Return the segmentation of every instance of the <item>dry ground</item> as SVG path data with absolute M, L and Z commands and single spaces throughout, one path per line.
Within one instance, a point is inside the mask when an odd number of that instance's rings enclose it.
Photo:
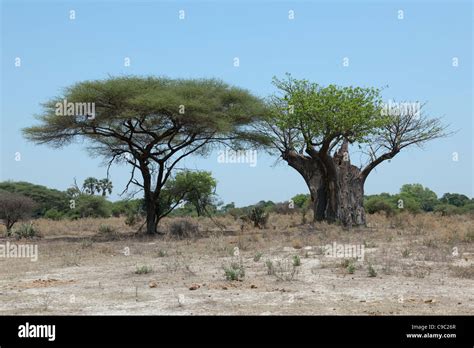
M 199 219 L 200 235 L 190 239 L 178 240 L 165 236 L 146 238 L 134 236 L 121 218 L 79 220 L 73 222 L 41 220 L 34 222 L 44 236 L 40 240 L 29 241 L 9 239 L 10 243 L 38 243 L 39 257 L 37 263 L 26 259 L 0 258 L 0 314 L 191 314 L 195 315 L 236 314 L 268 315 L 273 314 L 307 315 L 338 314 L 474 314 L 474 218 L 467 216 L 442 217 L 426 214 L 414 216 L 404 214 L 389 218 L 379 215 L 369 216 L 369 228 L 347 231 L 338 226 L 323 224 L 301 225 L 299 216 L 271 216 L 268 229 L 260 230 L 245 226 L 242 232 L 239 222 L 230 217 L 220 218 L 219 222 L 226 226 L 225 231 L 218 228 L 208 219 Z M 333 258 L 324 255 L 320 247 L 334 242 L 341 244 L 363 244 L 365 248 L 365 261 L 356 261 L 350 274 L 349 259 Z M 242 265 L 246 275 L 242 281 L 227 281 L 223 270 L 233 262 Z M 98 233 L 100 224 L 107 224 L 117 231 L 108 234 Z M 376 270 L 376 277 L 368 277 L 369 264 Z M 301 265 L 293 267 L 294 255 L 300 256 Z M 152 268 L 148 273 L 136 274 L 137 268 Z M 268 261 L 272 262 L 275 274 L 269 274 Z M 239 256 L 234 255 L 235 247 L 239 247 Z M 173 221 L 167 220 L 163 224 L 165 228 Z M 4 237 L 0 244 L 7 243 Z

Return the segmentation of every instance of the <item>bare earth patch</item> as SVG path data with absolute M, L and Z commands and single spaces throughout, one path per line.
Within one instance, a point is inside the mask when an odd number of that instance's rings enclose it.
M 120 237 L 94 238 L 93 220 L 87 227 L 87 233 L 82 234 L 76 222 L 72 234 L 49 233 L 46 222 L 39 222 L 44 238 L 30 243 L 38 243 L 39 257 L 38 262 L 17 258 L 0 258 L 0 314 L 73 314 L 218 315 L 285 315 L 364 314 L 371 315 L 394 314 L 474 314 L 473 240 L 472 235 L 474 220 L 470 217 L 423 216 L 389 217 L 371 216 L 369 228 L 349 231 L 325 224 L 303 225 L 294 216 L 275 216 L 266 230 L 242 228 L 232 220 L 221 220 L 229 229 L 222 232 L 205 219 L 199 220 L 201 235 L 191 239 L 175 240 L 167 237 L 145 238 L 133 237 L 120 220 L 112 219 L 111 224 L 124 231 Z M 365 246 L 364 260 L 330 257 L 323 253 L 321 247 L 334 242 L 344 244 L 361 244 Z M 224 268 L 242 267 L 245 274 L 242 280 L 227 280 Z M 63 231 L 67 231 L 67 222 L 59 222 Z M 296 255 L 301 265 L 294 266 Z M 138 268 L 147 270 L 137 275 Z M 10 239 L 11 243 L 25 243 Z

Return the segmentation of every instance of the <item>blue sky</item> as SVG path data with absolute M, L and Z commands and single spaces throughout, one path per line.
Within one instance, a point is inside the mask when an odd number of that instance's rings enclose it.
M 366 193 L 395 192 L 405 183 L 422 183 L 440 195 L 445 192 L 457 192 L 473 196 L 472 9 L 471 1 L 225 1 L 145 1 L 4 1 L 1 7 L 1 157 L 0 180 L 23 180 L 64 190 L 76 179 L 81 183 L 87 176 L 106 177 L 106 169 L 98 158 L 91 158 L 80 144 L 57 150 L 28 143 L 19 130 L 34 123 L 33 116 L 41 112 L 40 103 L 60 94 L 62 88 L 78 81 L 105 78 L 110 75 L 165 75 L 171 77 L 216 77 L 245 88 L 260 96 L 266 96 L 274 91 L 271 82 L 272 76 L 282 76 L 285 72 L 323 84 L 389 87 L 383 91 L 384 99 L 427 101 L 426 113 L 443 118 L 457 134 L 428 144 L 423 149 L 409 148 L 390 162 L 380 165 L 366 181 Z M 275 158 L 259 152 L 257 167 L 241 164 L 219 164 L 215 153 L 206 158 L 189 158 L 181 165 L 193 169 L 210 170 L 218 181 L 217 192 L 222 200 L 240 205 L 255 203 L 261 199 L 279 201 L 287 200 L 297 193 L 307 192 L 303 179 L 292 169 L 283 163 L 275 165 Z M 116 199 L 128 180 L 129 168 L 112 167 L 111 176 L 115 189 L 112 199 Z M 179 20 L 179 10 L 185 10 L 185 20 Z M 15 57 L 21 58 L 21 67 L 15 67 Z M 123 66 L 126 56 L 132 61 L 129 67 Z M 234 57 L 239 57 L 240 67 L 234 67 Z M 343 67 L 344 57 L 349 58 L 349 66 Z M 457 68 L 452 65 L 454 56 L 459 60 Z M 75 20 L 69 18 L 71 9 L 75 11 Z M 21 161 L 15 161 L 16 152 L 21 153 Z M 294 19 L 288 19 L 290 9 L 294 11 Z M 453 152 L 458 152 L 458 161 L 453 161 Z

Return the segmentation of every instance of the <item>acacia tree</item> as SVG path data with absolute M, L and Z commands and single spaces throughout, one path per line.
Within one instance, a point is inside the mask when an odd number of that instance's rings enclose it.
M 102 80 L 80 82 L 66 89 L 63 96 L 51 100 L 44 104 L 44 113 L 39 116 L 40 125 L 24 129 L 25 136 L 36 143 L 62 147 L 79 138 L 87 139 L 89 149 L 93 155 L 103 156 L 109 166 L 115 163 L 126 163 L 131 166 L 130 179 L 123 192 L 128 190 L 131 183 L 143 190 L 146 214 L 146 233 L 151 234 L 155 233 L 162 214 L 159 203 L 162 189 L 177 164 L 184 158 L 193 154 L 204 154 L 213 144 L 231 141 L 235 142 L 253 140 L 253 135 L 244 128 L 257 119 L 263 108 L 263 103 L 247 91 L 214 79 L 182 79 L 125 77 Z M 85 115 L 63 116 L 56 107 L 65 100 L 69 103 L 94 103 L 95 115 Z M 140 180 L 134 176 L 137 170 L 141 175 Z
M 406 103 L 405 107 L 398 110 L 387 110 L 383 108 L 379 89 L 371 88 L 328 86 L 324 87 L 306 80 L 297 80 L 288 75 L 286 79 L 274 79 L 273 83 L 280 91 L 269 99 L 270 112 L 265 120 L 257 128 L 271 139 L 272 148 L 278 150 L 282 159 L 302 175 L 310 191 L 312 207 L 315 221 L 340 222 L 346 226 L 364 225 L 366 221 L 363 205 L 364 184 L 368 176 L 379 164 L 391 159 L 408 146 L 421 145 L 430 140 L 445 136 L 445 128 L 437 118 L 429 119 L 418 110 L 415 105 Z M 351 164 L 349 151 L 355 147 L 366 156 L 366 162 L 360 167 Z
M 20 194 L 0 190 L 0 219 L 2 219 L 6 227 L 7 236 L 11 235 L 11 230 L 14 224 L 18 221 L 27 217 L 31 215 L 37 204 L 30 198 Z

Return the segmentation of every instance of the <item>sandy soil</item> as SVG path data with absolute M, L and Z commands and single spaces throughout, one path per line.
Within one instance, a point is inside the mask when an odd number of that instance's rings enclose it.
M 432 243 L 424 234 L 401 233 L 395 229 L 355 232 L 299 231 L 294 232 L 254 231 L 223 234 L 216 233 L 188 240 L 175 240 L 167 238 L 140 239 L 123 236 L 102 240 L 93 236 L 52 236 L 29 242 L 38 244 L 39 258 L 37 262 L 18 258 L 0 258 L 0 314 L 60 314 L 207 315 L 262 315 L 393 314 L 474 314 L 473 242 L 456 242 L 456 255 L 452 253 L 453 244 Z M 328 257 L 320 247 L 334 241 L 341 243 L 364 241 L 365 251 L 364 261 L 353 261 L 353 274 L 349 271 L 347 258 Z M 224 269 L 232 263 L 241 264 L 246 273 L 242 281 L 226 280 Z M 143 275 L 135 273 L 142 265 L 152 269 Z M 293 267 L 295 254 L 299 256 L 302 265 Z M 369 277 L 369 264 L 377 271 L 375 276 Z M 273 263 L 274 274 L 269 271 L 268 260 Z M 10 243 L 26 243 L 11 239 Z

